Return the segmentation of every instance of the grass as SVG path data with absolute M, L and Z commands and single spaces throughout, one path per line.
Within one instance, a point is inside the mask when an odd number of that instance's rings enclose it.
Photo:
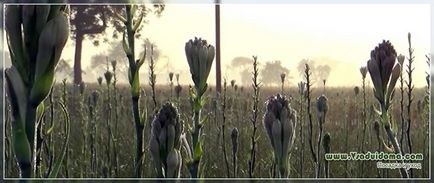
M 80 109 L 79 104 L 73 97 L 74 87 L 69 84 L 65 86 L 67 91 L 66 108 L 70 112 L 71 124 L 71 132 L 68 157 L 68 176 L 63 165 L 57 177 L 82 177 L 83 164 L 91 164 L 91 158 L 86 158 L 80 153 L 83 143 L 83 134 L 87 133 L 90 138 L 95 137 L 94 143 L 96 151 L 94 164 L 101 165 L 106 163 L 104 148 L 107 142 L 105 129 L 104 99 L 98 99 L 92 118 L 98 132 L 93 127 L 84 132 L 78 119 L 83 115 L 81 111 L 88 111 L 87 107 Z M 361 109 L 361 104 L 351 102 L 354 97 L 353 87 L 340 87 L 336 88 L 328 87 L 325 94 L 328 98 L 329 111 L 327 117 L 327 122 L 324 126 L 333 138 L 331 142 L 331 152 L 338 152 L 357 151 L 359 145 L 355 135 L 350 135 L 345 139 L 345 124 L 348 124 L 348 134 L 354 134 L 363 129 L 357 129 L 363 121 L 357 111 Z M 119 151 L 119 171 L 117 175 L 110 175 L 114 177 L 131 177 L 134 173 L 135 141 L 134 130 L 131 126 L 132 118 L 132 108 L 123 106 L 131 106 L 129 85 L 117 84 L 118 97 L 118 105 L 114 106 L 113 113 L 118 113 L 119 127 L 114 129 L 121 139 L 116 141 L 116 146 Z M 225 126 L 228 131 L 236 127 L 239 131 L 238 142 L 237 177 L 249 177 L 249 164 L 251 149 L 251 137 L 253 129 L 249 118 L 244 116 L 251 113 L 251 107 L 234 107 L 233 110 L 227 110 Z M 203 137 L 205 142 L 203 149 L 206 155 L 202 157 L 204 172 L 204 177 L 226 177 L 227 173 L 225 162 L 221 155 L 221 145 L 214 143 L 218 136 L 218 130 L 210 119 L 204 127 Z M 273 153 L 264 128 L 259 124 L 256 132 L 255 171 L 254 177 L 270 177 L 269 170 L 272 166 L 273 158 Z M 308 148 L 293 148 L 290 161 L 291 173 L 288 177 L 293 178 L 301 177 L 300 162 L 304 166 L 303 177 L 315 177 L 311 156 L 305 156 L 303 161 L 297 161 L 299 152 L 309 153 Z M 426 132 L 423 123 L 412 123 L 412 132 L 413 152 L 422 152 L 427 147 L 423 143 Z M 183 123 L 191 120 L 192 113 L 188 96 L 188 90 L 181 90 L 178 107 Z M 355 173 L 347 175 L 346 161 L 328 163 L 331 178 L 344 177 L 356 177 Z M 258 120 L 262 120 L 264 104 L 267 97 L 280 92 L 281 88 L 262 87 L 258 99 L 259 103 Z M 237 102 L 228 103 L 226 108 L 230 109 L 238 103 L 247 106 L 252 106 L 253 89 L 246 87 L 237 97 Z M 146 145 L 142 171 L 143 177 L 156 177 L 149 150 Z M 55 128 L 60 130 L 54 130 L 52 135 L 54 147 L 61 147 L 64 140 L 63 133 L 64 123 L 59 123 L 55 120 Z M 18 169 L 13 156 L 6 156 L 6 177 L 18 177 Z M 155 90 L 159 94 L 156 100 L 160 104 L 170 99 L 170 86 L 156 85 Z M 99 91 L 102 98 L 107 95 L 105 87 L 94 84 L 88 84 L 82 96 L 82 100 L 91 95 L 93 91 Z M 364 177 L 377 177 L 378 173 L 375 167 L 375 162 L 367 161 L 365 165 Z M 373 130 L 374 122 L 372 111 L 367 110 L 367 129 L 372 134 L 376 134 Z M 90 177 L 104 177 L 104 169 L 100 166 L 92 166 L 95 171 L 89 171 Z M 54 101 L 59 100 L 62 96 L 62 86 L 59 82 L 54 87 L 53 97 Z M 399 103 L 395 103 L 390 110 L 392 117 L 399 120 L 400 114 Z M 414 98 L 423 100 L 426 88 L 415 88 L 413 92 Z M 376 140 L 371 140 L 365 147 L 366 151 L 376 151 L 378 147 Z M 421 121 L 427 118 L 422 115 L 417 115 L 417 108 L 412 108 L 412 121 Z M 429 174 L 428 169 L 414 170 L 414 177 L 421 177 Z M 374 102 L 372 88 L 366 87 L 368 105 Z M 214 111 L 212 104 L 208 104 L 203 106 L 203 114 L 208 114 Z M 63 114 L 61 110 L 53 110 L 54 119 L 63 119 Z M 348 168 L 357 171 L 358 161 L 348 161 Z M 310 94 L 315 98 L 322 94 L 322 90 L 314 88 Z M 286 92 L 296 96 L 298 89 L 294 87 L 287 87 Z M 10 141 L 11 125 L 7 123 L 6 136 L 6 142 Z M 399 170 L 390 170 L 388 177 L 399 177 Z M 145 128 L 144 143 L 149 141 L 150 128 Z M 188 171 L 184 166 L 181 173 L 181 177 L 189 177 Z M 10 122 L 10 107 L 7 106 L 7 121 Z M 229 96 L 235 96 L 235 90 L 227 90 Z M 45 167 L 48 162 L 44 157 L 40 166 Z M 205 93 L 210 98 L 215 95 L 214 91 Z M 147 86 L 142 86 L 148 94 L 152 90 Z M 60 154 L 61 148 L 55 148 L 55 155 Z M 83 123 L 93 123 L 86 116 Z M 348 142 L 348 149 L 344 148 L 346 139 Z M 295 147 L 301 147 L 297 139 Z M 313 121 L 317 120 L 316 115 L 312 115 Z M 10 151 L 11 146 L 6 146 L 6 151 Z M 317 124 L 313 123 L 314 129 L 318 129 Z M 299 106 L 293 106 L 299 112 Z M 428 163 L 428 158 L 425 158 L 424 163 Z M 345 106 L 343 100 L 348 101 Z M 47 113 L 47 120 L 51 115 Z M 49 128 L 47 124 L 42 128 Z M 306 120 L 300 122 L 307 124 Z M 229 144 L 230 140 L 224 142 Z

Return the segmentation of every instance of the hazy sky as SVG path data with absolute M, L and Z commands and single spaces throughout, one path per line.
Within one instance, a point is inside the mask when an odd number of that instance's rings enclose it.
M 374 4 L 370 5 L 308 4 L 304 5 L 300 4 L 222 4 L 221 9 L 221 41 L 222 75 L 230 80 L 235 79 L 240 82 L 239 72 L 227 68 L 234 57 L 242 56 L 247 57 L 257 55 L 261 64 L 267 61 L 280 60 L 290 71 L 290 75 L 294 78 L 289 82 L 296 83 L 301 79 L 296 68 L 299 61 L 305 58 L 314 60 L 319 64 L 329 64 L 332 69 L 327 85 L 338 86 L 351 86 L 360 84 L 359 67 L 366 64 L 372 49 L 384 39 L 391 41 L 398 53 L 408 55 L 407 33 L 412 32 L 412 44 L 415 51 L 415 70 L 414 81 L 417 87 L 425 85 L 425 71 L 428 71 L 425 55 L 430 53 L 431 13 L 429 4 L 425 5 L 421 4 L 417 5 Z M 149 16 L 149 23 L 143 28 L 142 35 L 150 39 L 158 45 L 162 52 L 162 56 L 159 62 L 157 81 L 164 84 L 167 80 L 167 71 L 181 72 L 181 82 L 185 84 L 191 82 L 184 50 L 185 42 L 196 36 L 203 38 L 215 46 L 215 39 L 214 4 L 167 4 L 165 10 L 160 18 Z M 102 43 L 99 47 L 95 47 L 88 41 L 83 44 L 82 64 L 84 70 L 88 65 L 93 54 L 104 53 L 108 46 Z M 74 52 L 74 42 L 69 40 L 62 58 L 73 60 Z M 214 66 L 208 81 L 214 85 L 215 71 Z M 147 68 L 144 64 L 143 73 L 147 73 Z M 94 82 L 94 78 L 84 78 Z M 147 74 L 142 75 L 147 78 Z

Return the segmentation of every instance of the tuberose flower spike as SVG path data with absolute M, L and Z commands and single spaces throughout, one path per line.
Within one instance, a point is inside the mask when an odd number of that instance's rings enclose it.
M 183 130 L 183 126 L 179 118 L 179 115 L 177 110 L 172 103 L 166 103 L 161 107 L 159 111 L 154 118 L 152 122 L 150 144 L 149 144 L 151 153 L 159 176 L 169 178 L 176 178 L 180 176 L 180 168 L 182 163 L 182 159 L 180 151 L 180 147 L 181 139 L 180 137 Z
M 289 100 L 284 96 L 278 94 L 269 98 L 266 103 L 266 111 L 263 119 L 263 123 L 268 135 L 270 139 L 271 144 L 274 150 L 274 154 L 277 165 L 278 164 L 280 176 L 286 178 L 288 169 L 287 165 L 288 161 L 288 153 L 293 144 L 295 136 L 295 130 L 297 118 L 295 110 L 290 107 Z

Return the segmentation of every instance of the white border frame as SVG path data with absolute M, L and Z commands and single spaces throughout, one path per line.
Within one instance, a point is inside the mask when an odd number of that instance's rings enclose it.
M 430 89 L 429 87 L 430 94 L 429 99 L 430 103 L 429 108 L 429 178 L 411 178 L 407 179 L 399 178 L 162 178 L 164 179 L 158 178 L 10 178 L 6 177 L 5 162 L 5 126 L 5 113 L 6 109 L 5 103 L 6 99 L 5 76 L 5 54 L 2 54 L 2 63 L 3 69 L 2 73 L 3 79 L 3 94 L 2 99 L 3 111 L 0 111 L 3 113 L 2 134 L 3 143 L 2 152 L 2 180 L 35 180 L 39 181 L 52 180 L 58 181 L 61 180 L 65 181 L 88 180 L 173 180 L 182 180 L 180 181 L 189 180 L 262 180 L 331 180 L 380 180 L 384 181 L 389 180 L 431 180 L 432 167 L 432 157 L 431 153 L 432 145 L 432 123 L 431 115 L 432 97 L 432 80 L 433 76 L 431 71 L 434 62 L 431 57 L 430 71 L 429 69 L 430 77 Z M 237 0 L 225 3 L 227 4 L 323 4 L 321 3 L 330 4 L 397 4 L 400 2 L 385 0 L 380 2 L 373 0 L 369 0 L 362 3 L 361 2 L 353 3 L 340 0 L 333 0 L 337 2 L 315 2 L 310 2 L 313 0 L 309 0 L 303 3 L 299 2 L 296 3 L 278 0 L 274 0 L 270 2 L 255 2 L 249 3 L 241 2 Z M 3 10 L 3 28 L 1 37 L 3 41 L 7 41 L 6 40 L 5 21 L 5 7 L 9 5 L 61 5 L 65 3 L 5 3 L 1 3 Z M 434 28 L 434 13 L 433 11 L 434 3 L 429 1 L 421 0 L 416 0 L 413 2 L 406 2 L 403 4 L 423 4 L 430 5 L 431 17 L 431 45 L 430 56 L 433 54 L 432 49 L 434 42 L 433 38 Z M 129 3 L 99 3 L 68 3 L 66 4 L 81 5 L 124 5 Z M 172 4 L 214 4 L 211 2 L 202 2 L 194 0 L 190 0 L 189 2 L 183 3 L 165 2 Z M 148 1 L 138 2 L 134 1 L 132 4 L 150 3 Z M 2 43 L 1 47 L 4 48 L 4 42 Z

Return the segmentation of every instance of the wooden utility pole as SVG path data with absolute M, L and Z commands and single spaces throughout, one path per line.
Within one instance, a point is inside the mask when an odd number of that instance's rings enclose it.
M 216 0 L 215 9 L 215 20 L 216 26 L 215 24 L 216 31 L 215 29 L 216 35 L 216 89 L 219 94 L 221 91 L 221 66 L 220 47 L 220 0 Z

